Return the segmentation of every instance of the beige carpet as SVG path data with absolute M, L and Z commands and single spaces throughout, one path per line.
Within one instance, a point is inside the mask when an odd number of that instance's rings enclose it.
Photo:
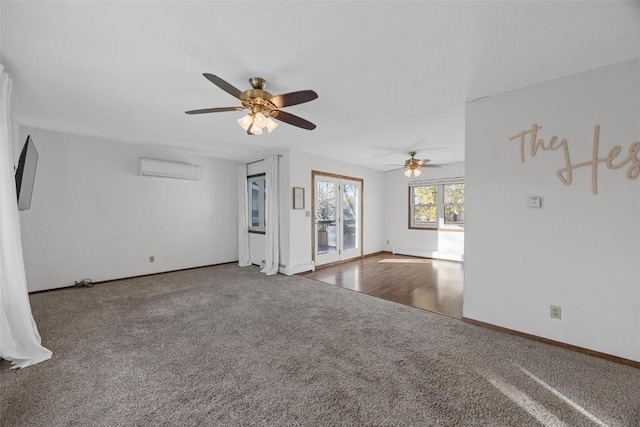
M 52 360 L 23 370 L 9 371 L 7 361 L 0 362 L 0 422 L 2 426 L 295 425 L 563 426 L 640 426 L 640 370 L 468 324 L 460 321 L 298 277 L 265 277 L 255 268 L 224 265 L 102 284 L 91 288 L 72 288 L 31 295 L 32 308 L 46 347 L 55 351 Z

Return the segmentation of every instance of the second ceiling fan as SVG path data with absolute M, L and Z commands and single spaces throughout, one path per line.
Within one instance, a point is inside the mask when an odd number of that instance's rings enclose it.
M 426 159 L 419 159 L 415 158 L 417 151 L 412 151 L 408 153 L 412 158 L 406 160 L 404 164 L 400 169 L 404 168 L 405 170 L 404 175 L 408 178 L 412 176 L 416 177 L 420 176 L 422 172 L 421 169 L 424 167 L 432 168 L 436 168 L 445 167 L 445 165 L 437 164 L 432 164 L 428 163 L 432 160 Z M 401 166 L 399 165 L 388 165 L 391 166 Z
M 266 82 L 263 78 L 255 77 L 249 79 L 253 89 L 242 91 L 215 75 L 208 73 L 203 73 L 204 77 L 217 86 L 241 101 L 242 106 L 230 107 L 210 108 L 186 111 L 186 114 L 197 114 L 249 110 L 247 115 L 238 120 L 239 125 L 250 135 L 261 135 L 265 127 L 270 134 L 278 125 L 273 119 L 308 130 L 316 129 L 316 125 L 300 117 L 280 110 L 281 108 L 308 102 L 318 98 L 317 92 L 310 90 L 303 90 L 274 96 L 265 90 Z

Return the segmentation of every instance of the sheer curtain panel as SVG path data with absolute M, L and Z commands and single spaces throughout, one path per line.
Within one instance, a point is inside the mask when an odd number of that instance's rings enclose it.
M 238 169 L 238 234 L 239 262 L 239 266 L 247 266 L 251 265 L 250 258 L 248 230 L 249 225 L 248 198 L 247 169 L 246 164 L 241 164 Z
M 12 362 L 12 368 L 23 368 L 47 360 L 52 357 L 52 352 L 41 345 L 41 339 L 31 312 L 26 282 L 18 215 L 16 190 L 13 172 L 13 152 L 12 147 L 10 109 L 11 79 L 4 71 L 4 67 L 0 64 L 0 234 L 0 357 Z
M 280 155 L 277 155 L 266 158 L 266 217 L 265 238 L 266 242 L 265 261 L 265 265 L 261 272 L 267 275 L 277 275 L 279 268 L 279 159 Z

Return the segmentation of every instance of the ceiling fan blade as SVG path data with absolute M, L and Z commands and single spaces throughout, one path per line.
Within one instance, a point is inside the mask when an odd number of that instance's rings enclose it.
M 273 110 L 271 113 L 271 117 L 281 121 L 304 129 L 311 130 L 315 129 L 316 125 L 302 118 L 289 113 L 278 110 Z
M 385 171 L 384 171 L 385 173 L 394 171 L 398 170 L 405 169 L 404 165 L 403 167 L 400 167 L 392 169 Z
M 305 90 L 279 95 L 274 96 L 269 99 L 276 107 L 276 108 L 280 108 L 303 103 L 311 101 L 318 98 L 318 94 L 312 90 Z
M 193 110 L 187 111 L 184 113 L 189 114 L 194 114 L 213 113 L 218 112 L 237 111 L 241 111 L 245 108 L 241 107 L 222 107 L 220 108 L 212 108 Z
M 420 167 L 425 168 L 444 168 L 448 166 L 449 165 L 443 164 L 426 164 Z
M 243 101 L 251 102 L 251 98 L 235 87 L 217 76 L 209 73 L 203 73 L 203 76 L 217 86 L 233 96 Z

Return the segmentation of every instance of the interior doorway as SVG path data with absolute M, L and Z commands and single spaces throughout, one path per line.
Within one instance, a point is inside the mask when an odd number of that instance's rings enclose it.
M 363 209 L 363 180 L 358 178 L 344 176 L 316 171 L 312 171 L 313 190 L 312 201 L 313 224 L 312 235 L 314 262 L 316 266 L 323 265 L 354 258 L 362 257 L 363 251 L 362 245 L 363 239 L 362 227 Z

